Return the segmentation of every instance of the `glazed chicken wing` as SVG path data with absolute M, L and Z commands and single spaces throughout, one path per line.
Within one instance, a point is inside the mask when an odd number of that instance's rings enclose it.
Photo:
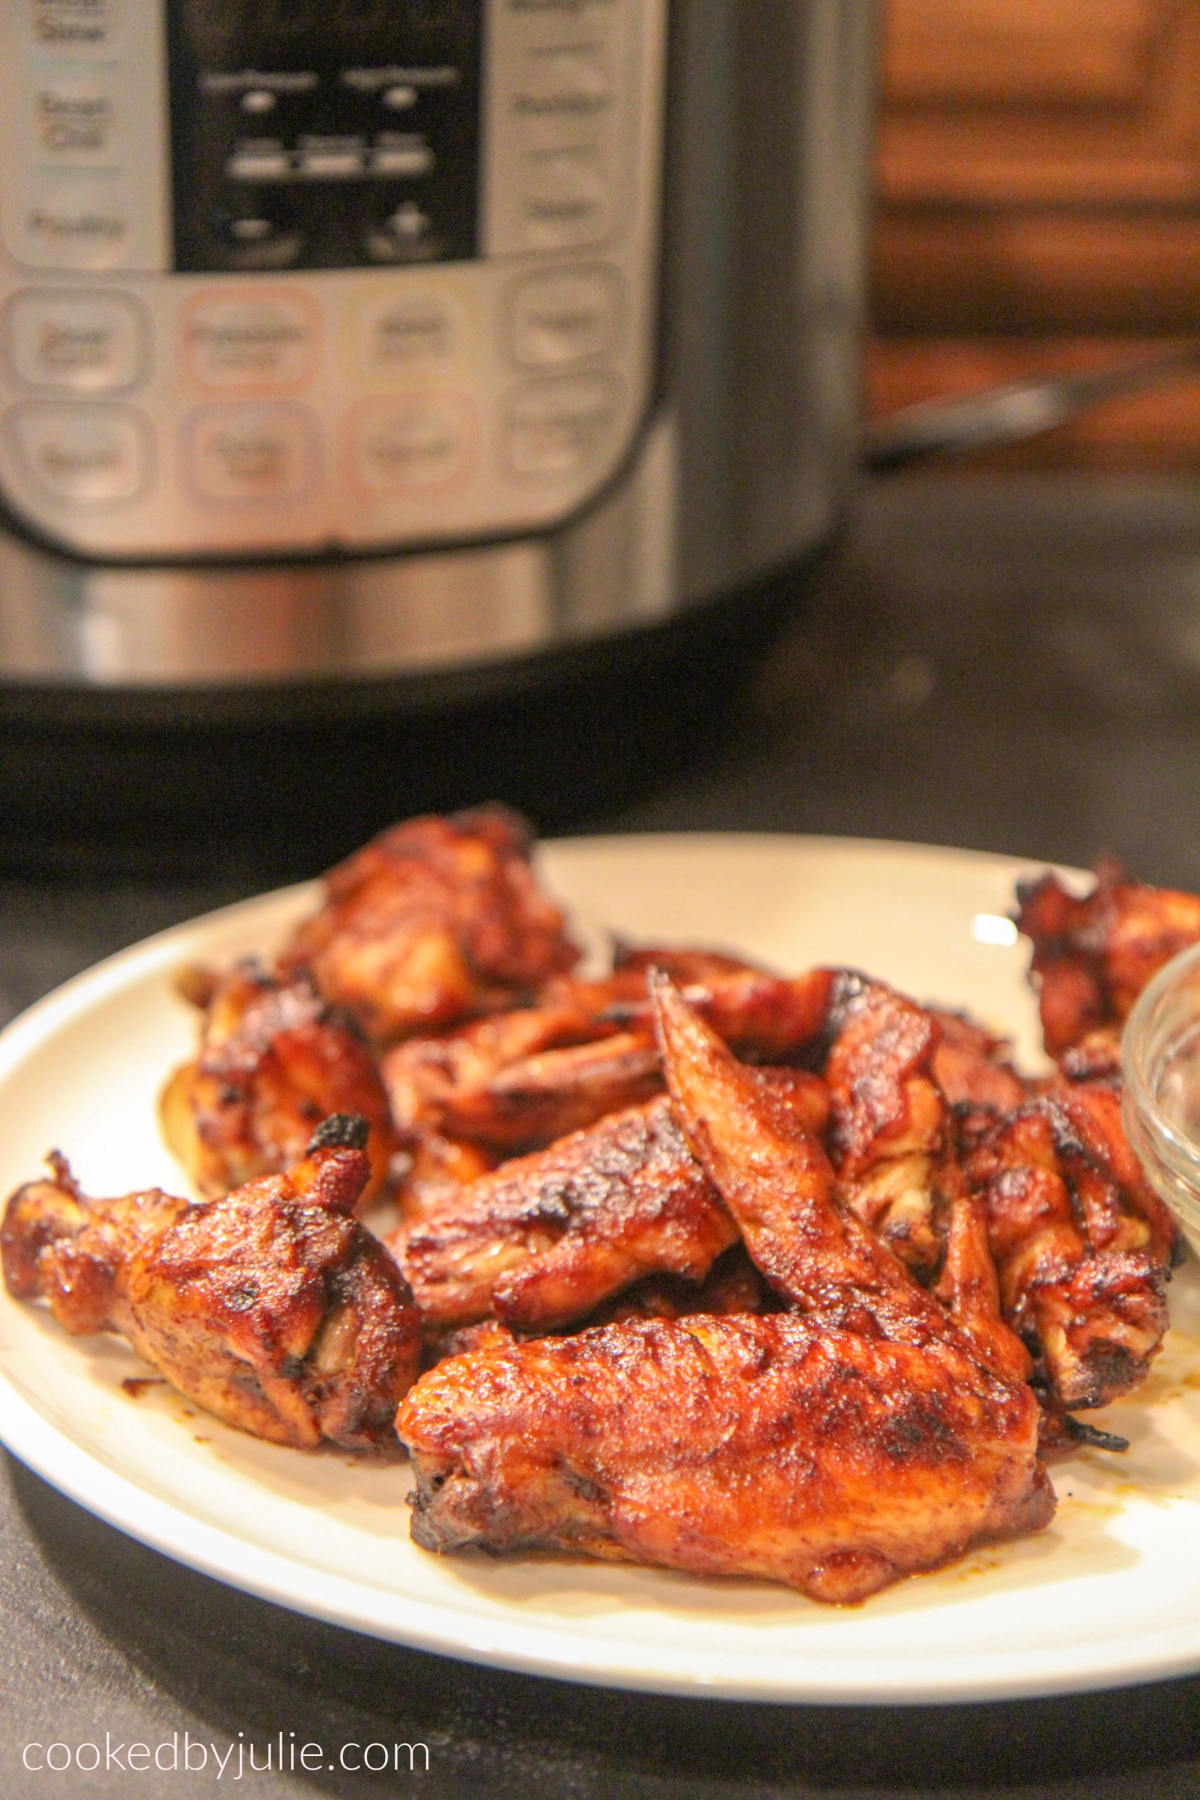
M 376 1198 L 386 1181 L 396 1142 L 380 1077 L 367 1048 L 349 1024 L 335 1015 L 304 976 L 283 983 L 253 962 L 243 962 L 221 977 L 192 972 L 185 992 L 205 1008 L 199 1056 L 173 1073 L 160 1097 L 160 1120 L 165 1140 L 203 1196 L 215 1198 L 258 1176 L 283 1171 L 301 1158 L 317 1124 L 332 1113 L 354 1113 L 369 1122 L 367 1153 L 372 1173 L 359 1203 L 365 1208 Z
M 568 1000 L 555 1000 L 539 1006 L 505 1013 L 440 1036 L 413 1039 L 395 1046 L 383 1059 L 382 1072 L 397 1130 L 405 1139 L 418 1142 L 429 1132 L 503 1151 L 535 1148 L 590 1124 L 606 1114 L 645 1099 L 662 1089 L 658 1058 L 651 1033 L 622 1031 L 603 1017 L 589 1016 Z
M 778 1309 L 740 1240 L 716 1259 L 703 1281 L 667 1273 L 651 1274 L 612 1296 L 581 1321 L 584 1329 L 635 1319 L 678 1319 L 696 1315 L 757 1314 Z M 432 1345 L 436 1358 L 453 1357 L 475 1349 L 508 1346 L 531 1333 L 519 1334 L 493 1317 L 453 1330 Z
M 446 1205 L 399 1231 L 391 1242 L 413 1289 L 427 1331 L 435 1334 L 494 1315 L 510 1327 L 526 1332 L 551 1329 L 587 1315 L 609 1296 L 652 1272 L 667 1271 L 698 1281 L 737 1237 L 737 1229 L 680 1134 L 664 1095 L 647 1104 L 618 1113 L 535 1154 L 509 1162 L 471 1184 Z
M 326 876 L 321 910 L 299 928 L 279 962 L 284 974 L 308 973 L 325 999 L 349 1013 L 372 1041 L 381 1045 L 418 1032 L 428 1032 L 479 1013 L 514 1005 L 556 974 L 572 968 L 580 954 L 565 935 L 562 913 L 538 890 L 531 866 L 531 840 L 525 823 L 504 808 L 488 807 L 446 818 L 424 817 L 391 828 Z
M 223 1198 L 195 1205 L 154 1190 L 111 1200 L 86 1200 L 61 1159 L 52 1159 L 52 1179 L 21 1187 L 7 1202 L 0 1239 L 6 1285 L 18 1299 L 45 1298 L 58 1321 L 71 1333 L 117 1332 L 178 1390 L 229 1424 L 275 1443 L 310 1449 L 325 1441 L 352 1451 L 393 1447 L 395 1407 L 418 1372 L 421 1328 L 409 1288 L 388 1252 L 350 1215 L 370 1174 L 363 1121 L 334 1118 L 315 1135 L 307 1157 L 286 1173 L 257 1179 Z
M 644 977 L 652 970 L 677 980 L 688 1002 L 740 1059 L 748 1063 L 787 1064 L 809 1050 L 825 1029 L 837 976 L 834 970 L 817 968 L 795 977 L 781 976 L 710 953 L 647 950 L 624 951 L 621 972 L 626 977 L 636 970 Z M 628 1029 L 649 1028 L 654 1013 L 648 993 L 611 1004 L 609 1015 Z
M 794 1309 L 771 1314 L 625 1321 L 564 1338 L 483 1348 L 441 1364 L 416 1383 L 399 1411 L 397 1429 L 412 1453 L 418 1479 L 412 1535 L 426 1548 L 566 1549 L 708 1573 L 769 1576 L 825 1601 L 857 1601 L 908 1571 L 938 1566 L 979 1541 L 1037 1530 L 1053 1513 L 1053 1494 L 1037 1453 L 1038 1411 L 1031 1389 L 1005 1371 L 836 1199 L 833 1173 L 818 1142 L 769 1088 L 755 1081 L 676 994 L 664 986 L 660 998 L 664 1056 L 672 1098 L 686 1137 L 739 1225 L 755 1263 Z
M 958 1165 L 958 1122 L 965 1113 L 983 1124 L 1021 1102 L 1028 1088 L 1006 1059 L 1007 1044 L 965 1015 L 921 1006 L 882 982 L 844 970 L 834 978 L 826 1027 L 829 1050 L 823 1069 L 831 1097 L 830 1152 L 842 1199 L 926 1285 L 936 1277 L 945 1256 L 950 1216 L 961 1187 Z
M 551 1330 L 586 1316 L 607 1298 L 650 1274 L 665 1273 L 693 1283 L 703 1280 L 715 1258 L 737 1239 L 736 1228 L 678 1131 L 667 1098 L 618 1112 L 469 1184 L 397 1231 L 390 1242 L 414 1289 L 427 1331 L 433 1338 L 493 1314 L 517 1331 Z M 828 1117 L 828 1094 L 820 1079 L 799 1070 L 771 1068 L 751 1071 L 808 1129 L 820 1132 Z
M 883 983 L 846 971 L 834 979 L 826 1029 L 831 1042 L 824 1069 L 831 1100 L 830 1154 L 842 1198 L 909 1268 L 926 1280 L 936 1271 L 942 1256 L 940 1165 L 947 1150 L 947 1105 L 933 1077 L 933 1063 L 943 1036 L 936 1016 Z
M 1110 863 L 1101 866 L 1093 891 L 1081 899 L 1070 893 L 1052 872 L 1018 887 L 1018 927 L 1033 943 L 1031 978 L 1038 989 L 1044 1040 L 1049 1055 L 1062 1060 L 1067 1075 L 1112 1074 L 1119 1069 L 1119 1031 L 1139 994 L 1156 971 L 1175 955 L 1200 940 L 1200 896 L 1128 882 L 1119 867 Z
M 685 993 L 740 1055 L 756 1063 L 791 1059 L 815 1037 L 823 1023 L 832 976 L 823 970 L 791 980 L 767 974 L 724 954 L 695 950 L 620 948 L 621 964 L 611 977 L 593 981 L 559 978 L 547 985 L 536 1005 L 477 1021 L 454 1032 L 402 1042 L 387 1053 L 381 1065 L 395 1123 L 404 1140 L 417 1143 L 430 1132 L 504 1153 L 534 1149 L 661 1091 L 662 1081 L 646 986 L 646 967 L 657 966 L 687 982 Z
M 1175 1240 L 1173 1222 L 1144 1178 L 1122 1130 L 1119 1096 L 1107 1086 L 1070 1087 L 1027 1102 L 989 1128 L 965 1159 L 965 1175 L 983 1200 L 1005 1316 L 1029 1347 L 1037 1365 L 1037 1380 L 1052 1408 L 1069 1410 L 1103 1406 L 1139 1385 L 1157 1353 L 1168 1322 L 1164 1290 Z

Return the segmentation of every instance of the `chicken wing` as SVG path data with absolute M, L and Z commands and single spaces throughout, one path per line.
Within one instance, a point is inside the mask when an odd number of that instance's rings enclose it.
M 391 828 L 327 875 L 322 909 L 298 929 L 279 962 L 284 974 L 309 973 L 324 998 L 349 1013 L 373 1042 L 384 1044 L 420 1031 L 427 1032 L 479 1013 L 514 1005 L 551 977 L 574 966 L 580 953 L 565 935 L 563 915 L 538 889 L 531 867 L 529 830 L 516 815 L 494 805 L 446 818 L 422 817 Z
M 769 1576 L 825 1601 L 858 1601 L 906 1572 L 938 1566 L 983 1539 L 1019 1535 L 1048 1522 L 1054 1495 L 1037 1455 L 1038 1409 L 1030 1387 L 1009 1377 L 836 1199 L 833 1174 L 821 1146 L 771 1090 L 754 1079 L 666 983 L 660 991 L 663 1052 L 673 1104 L 692 1149 L 736 1218 L 754 1262 L 795 1310 L 767 1314 L 624 1321 L 565 1338 L 481 1349 L 440 1364 L 413 1387 L 396 1419 L 418 1474 L 412 1535 L 425 1548 L 566 1549 L 708 1573 Z
M 451 1202 L 400 1230 L 390 1242 L 411 1284 L 427 1331 L 433 1335 L 494 1315 L 510 1327 L 526 1332 L 548 1330 L 585 1316 L 609 1296 L 652 1272 L 667 1271 L 699 1281 L 719 1254 L 737 1240 L 737 1229 L 678 1131 L 665 1096 L 618 1113 L 535 1154 L 509 1162 L 463 1189 Z
M 776 1305 L 740 1241 L 719 1256 L 701 1282 L 664 1272 L 647 1276 L 608 1298 L 582 1321 L 583 1329 L 634 1319 L 676 1319 L 701 1314 L 755 1314 L 776 1310 Z M 482 1348 L 511 1346 L 520 1337 L 536 1336 L 542 1333 L 517 1333 L 497 1319 L 488 1318 L 471 1325 L 457 1327 L 427 1345 L 427 1360 L 432 1362 Z
M 643 950 L 625 954 L 621 973 L 654 971 L 679 980 L 687 1000 L 740 1059 L 748 1063 L 785 1064 L 800 1058 L 818 1042 L 826 1028 L 839 972 L 818 967 L 796 977 L 778 976 L 749 965 L 730 966 L 734 959 L 696 952 L 665 954 L 659 950 Z M 612 1003 L 608 1015 L 629 1029 L 648 1027 L 654 1013 L 648 994 Z
M 926 1286 L 937 1277 L 945 1256 L 950 1215 L 961 1186 L 957 1163 L 958 1119 L 966 1112 L 982 1125 L 1025 1099 L 1027 1086 L 1006 1059 L 1007 1044 L 965 1015 L 921 1006 L 884 983 L 844 970 L 834 980 L 825 1030 L 829 1048 L 823 1069 L 831 1097 L 830 1153 L 842 1198 Z
M 395 1046 L 382 1060 L 382 1074 L 397 1129 L 406 1140 L 417 1141 L 431 1132 L 505 1151 L 535 1148 L 661 1091 L 661 1075 L 652 1034 L 623 1031 L 602 1017 L 589 1017 L 567 1001 L 502 1014 L 440 1036 L 413 1039 Z
M 831 1100 L 830 1154 L 842 1199 L 921 1279 L 930 1280 L 940 1264 L 943 1252 L 939 1168 L 947 1149 L 947 1105 L 933 1077 L 933 1063 L 942 1041 L 942 1029 L 935 1015 L 882 983 L 848 971 L 839 973 L 833 984 L 826 1028 L 830 1046 L 824 1069 Z
M 1117 864 L 1102 864 L 1093 891 L 1081 899 L 1069 892 L 1052 872 L 1018 887 L 1017 928 L 1033 942 L 1031 979 L 1038 989 L 1045 1049 L 1057 1059 L 1068 1057 L 1067 1072 L 1086 1075 L 1120 1066 L 1116 1051 L 1120 1028 L 1146 983 L 1174 955 L 1200 940 L 1200 896 L 1128 882 Z M 1072 1066 L 1068 1053 L 1083 1045 L 1083 1053 Z
M 19 1188 L 7 1202 L 0 1239 L 6 1285 L 18 1299 L 45 1298 L 58 1321 L 71 1333 L 118 1332 L 177 1389 L 225 1422 L 274 1443 L 309 1449 L 325 1441 L 353 1451 L 394 1447 L 393 1416 L 420 1363 L 420 1327 L 410 1290 L 388 1251 L 350 1215 L 370 1174 L 363 1121 L 333 1118 L 314 1137 L 308 1155 L 287 1173 L 259 1178 L 219 1200 L 195 1204 L 152 1190 L 109 1200 L 85 1199 L 61 1158 L 51 1159 L 52 1178 Z
M 534 1149 L 661 1091 L 662 1080 L 646 988 L 646 969 L 652 963 L 687 981 L 686 993 L 742 1057 L 764 1064 L 794 1056 L 816 1036 L 823 1022 L 832 976 L 823 970 L 789 981 L 712 951 L 659 949 L 622 950 L 623 964 L 609 977 L 592 982 L 560 977 L 546 986 L 536 1005 L 480 1020 L 453 1032 L 401 1042 L 386 1054 L 381 1068 L 397 1130 L 412 1144 L 431 1132 L 510 1154 Z
M 1118 1093 L 1108 1086 L 1067 1087 L 1027 1102 L 988 1128 L 965 1158 L 965 1174 L 984 1203 L 990 1245 L 998 1271 L 1004 1315 L 1034 1355 L 1038 1382 L 1052 1411 L 1102 1407 L 1140 1384 L 1158 1350 L 1168 1322 L 1164 1292 L 1176 1235 L 1170 1217 L 1145 1180 L 1122 1131 Z
M 364 1209 L 381 1193 L 396 1144 L 385 1094 L 372 1057 L 356 1032 L 332 1011 L 304 976 L 283 983 L 251 960 L 220 976 L 201 978 L 193 971 L 185 990 L 205 1009 L 199 1056 L 173 1073 L 159 1098 L 160 1122 L 165 1140 L 203 1196 L 215 1198 L 259 1176 L 283 1171 L 301 1158 L 317 1124 L 333 1113 L 354 1113 L 369 1122 L 367 1150 L 371 1173 L 360 1203 Z

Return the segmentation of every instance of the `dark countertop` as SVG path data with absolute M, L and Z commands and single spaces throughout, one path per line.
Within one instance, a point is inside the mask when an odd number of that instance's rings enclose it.
M 1109 850 L 1148 880 L 1200 886 L 1200 487 L 1041 480 L 1002 483 L 902 479 L 867 493 L 858 521 L 718 732 L 609 814 L 587 802 L 579 829 L 768 829 L 918 839 L 1088 864 Z M 7 1795 L 193 1795 L 223 1790 L 212 1773 L 24 1773 L 20 1753 L 26 1742 L 134 1741 L 284 1739 L 428 1744 L 429 1775 L 244 1775 L 244 1790 L 264 1797 L 310 1792 L 601 1798 L 634 1793 L 649 1800 L 740 1800 L 740 1796 L 1031 1795 L 1167 1800 L 1200 1790 L 1200 1679 L 1077 1698 L 956 1708 L 840 1709 L 753 1706 L 626 1695 L 482 1670 L 359 1638 L 230 1591 L 122 1537 L 6 1457 L 0 1463 L 1 1790 Z M 252 890 L 250 878 L 226 876 L 218 884 L 0 881 L 0 1017 L 10 1016 L 74 971 L 150 931 Z

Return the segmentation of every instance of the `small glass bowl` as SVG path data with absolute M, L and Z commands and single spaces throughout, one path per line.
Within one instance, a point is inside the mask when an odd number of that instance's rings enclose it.
M 1200 944 L 1175 957 L 1147 984 L 1126 1021 L 1122 1043 L 1124 1090 L 1122 1107 L 1125 1132 L 1152 1186 L 1171 1210 L 1193 1250 L 1200 1256 L 1200 948 Z

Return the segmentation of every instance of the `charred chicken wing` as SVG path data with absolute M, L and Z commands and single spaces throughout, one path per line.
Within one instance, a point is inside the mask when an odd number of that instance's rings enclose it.
M 940 1224 L 940 1164 L 947 1149 L 947 1106 L 931 1071 L 943 1035 L 936 1016 L 886 985 L 851 972 L 842 972 L 834 979 L 827 1025 L 831 1044 L 824 1071 L 831 1098 L 830 1153 L 843 1201 L 916 1273 L 928 1280 L 941 1262 L 943 1246 Z
M 201 1047 L 196 1059 L 174 1072 L 160 1098 L 160 1121 L 166 1142 L 204 1196 L 215 1198 L 260 1175 L 281 1172 L 300 1159 L 319 1121 L 334 1113 L 353 1113 L 367 1119 L 370 1174 L 360 1205 L 369 1206 L 385 1183 L 396 1142 L 380 1077 L 365 1044 L 348 1023 L 335 1015 L 304 976 L 282 983 L 254 962 L 244 962 L 224 976 L 205 979 L 193 971 L 185 991 L 204 1007 Z
M 702 1280 L 716 1257 L 737 1239 L 737 1230 L 680 1135 L 667 1099 L 661 1098 L 615 1114 L 457 1190 L 399 1230 L 390 1242 L 412 1285 L 431 1337 L 493 1315 L 525 1333 L 556 1328 L 586 1316 L 607 1298 L 651 1273 L 670 1274 L 692 1283 Z M 828 1118 L 828 1092 L 818 1077 L 793 1069 L 755 1068 L 751 1079 L 768 1086 L 807 1128 L 820 1133 Z
M 767 974 L 723 954 L 694 950 L 621 950 L 622 962 L 612 976 L 593 982 L 560 977 L 548 985 L 535 1005 L 472 1023 L 456 1031 L 400 1043 L 385 1055 L 382 1068 L 394 1120 L 403 1139 L 416 1145 L 430 1132 L 507 1154 L 535 1149 L 661 1091 L 662 1079 L 646 987 L 646 970 L 650 960 L 687 983 L 685 993 L 741 1056 L 759 1064 L 791 1059 L 813 1039 L 822 1026 L 832 977 L 824 970 L 791 980 Z
M 487 807 L 446 818 L 424 817 L 391 828 L 326 876 L 324 903 L 319 912 L 299 928 L 280 961 L 285 974 L 308 973 L 325 999 L 349 1013 L 372 1041 L 381 1044 L 516 1003 L 554 975 L 572 968 L 580 954 L 565 935 L 562 913 L 538 890 L 530 863 L 531 843 L 527 828 L 517 816 L 500 807 Z
M 440 1036 L 413 1039 L 395 1046 L 383 1059 L 382 1072 L 396 1126 L 403 1138 L 417 1143 L 429 1132 L 507 1152 L 535 1148 L 590 1124 L 607 1113 L 650 1097 L 662 1087 L 658 1058 L 651 1033 L 622 1031 L 603 1017 L 589 1016 L 570 1000 L 556 998 L 542 1005 L 501 1014 Z
M 1093 891 L 1081 899 L 1070 893 L 1052 872 L 1018 887 L 1018 927 L 1033 943 L 1031 978 L 1038 989 L 1045 1048 L 1055 1059 L 1063 1059 L 1065 1073 L 1084 1075 L 1114 1071 L 1120 1065 L 1116 1048 L 1121 1027 L 1146 983 L 1171 957 L 1200 940 L 1200 896 L 1128 882 L 1117 864 L 1100 867 Z
M 426 1548 L 567 1549 L 709 1573 L 769 1576 L 829 1601 L 857 1601 L 906 1572 L 938 1566 L 983 1539 L 1018 1535 L 1044 1526 L 1053 1512 L 1053 1493 L 1037 1455 L 1038 1409 L 1032 1391 L 911 1279 L 894 1257 L 837 1201 L 833 1174 L 821 1146 L 771 1088 L 754 1080 L 677 994 L 665 985 L 659 995 L 664 1056 L 672 1100 L 686 1138 L 739 1225 L 753 1260 L 792 1310 L 769 1314 L 630 1320 L 561 1338 L 483 1348 L 441 1364 L 416 1383 L 399 1411 L 397 1429 L 411 1450 L 417 1474 L 413 1535 Z
M 417 1374 L 421 1330 L 408 1285 L 388 1252 L 351 1215 L 370 1173 L 363 1121 L 334 1119 L 316 1134 L 307 1157 L 285 1174 L 262 1177 L 218 1200 L 195 1205 L 154 1190 L 110 1200 L 87 1200 L 60 1159 L 51 1159 L 52 1178 L 21 1187 L 8 1201 L 0 1239 L 6 1285 L 17 1298 L 45 1297 L 58 1321 L 71 1333 L 118 1332 L 178 1390 L 229 1424 L 272 1442 L 308 1449 L 327 1441 L 350 1451 L 392 1447 L 395 1407 Z
M 527 1332 L 551 1329 L 585 1316 L 609 1296 L 652 1272 L 667 1271 L 699 1281 L 718 1255 L 736 1241 L 737 1229 L 679 1132 L 665 1095 L 646 1104 L 618 1113 L 535 1154 L 509 1162 L 463 1189 L 453 1200 L 397 1233 L 392 1245 L 414 1291 L 427 1331 L 437 1333 L 494 1315 L 514 1329 Z
M 1107 1086 L 1067 1087 L 1028 1102 L 992 1125 L 965 1158 L 965 1174 L 983 1201 L 1005 1317 L 1034 1354 L 1037 1381 L 1052 1409 L 1068 1411 L 1105 1405 L 1139 1385 L 1158 1350 L 1168 1322 L 1165 1293 L 1175 1235 L 1170 1217 L 1145 1180 L 1122 1131 L 1119 1096 Z

